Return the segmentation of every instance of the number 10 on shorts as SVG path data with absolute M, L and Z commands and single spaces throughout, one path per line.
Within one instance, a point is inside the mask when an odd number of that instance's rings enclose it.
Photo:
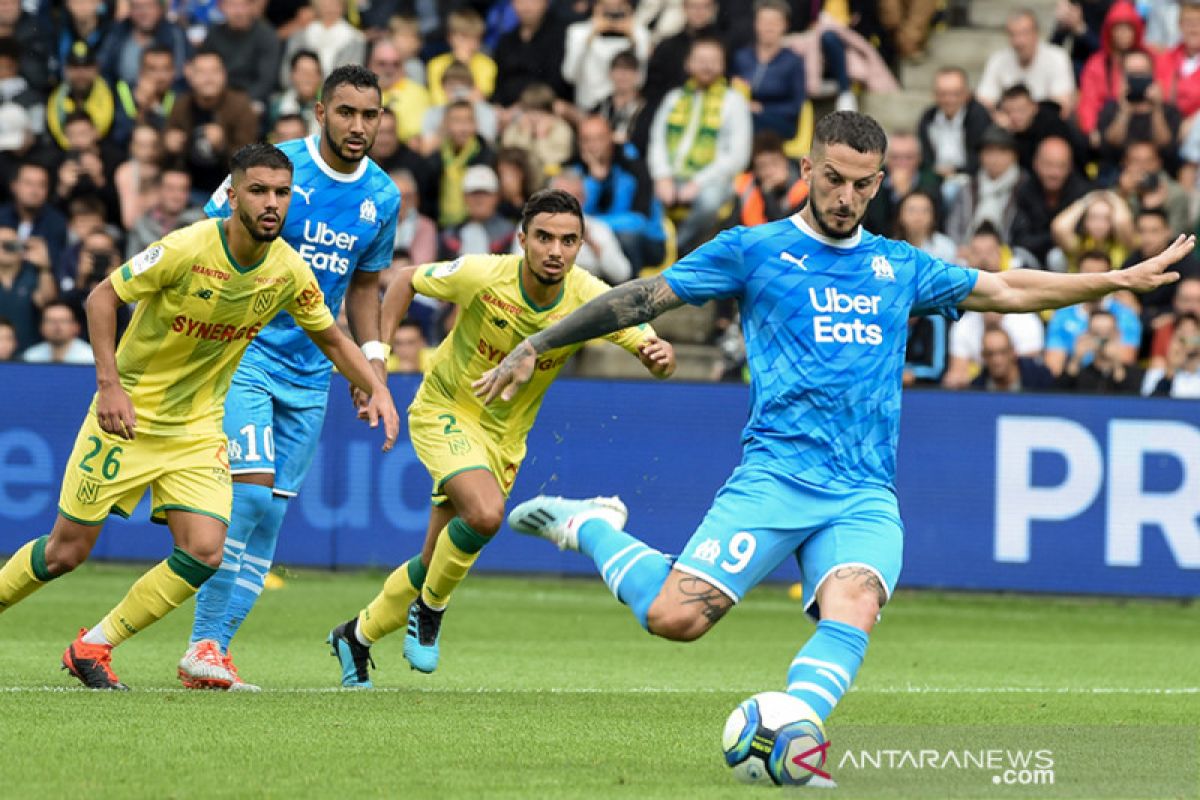
M 228 444 L 230 460 L 234 461 L 247 462 L 257 462 L 263 460 L 264 455 L 268 462 L 274 463 L 275 457 L 275 449 L 272 426 L 268 425 L 262 427 L 260 440 L 257 426 L 251 423 L 244 426 L 238 431 L 239 439 L 230 440 Z

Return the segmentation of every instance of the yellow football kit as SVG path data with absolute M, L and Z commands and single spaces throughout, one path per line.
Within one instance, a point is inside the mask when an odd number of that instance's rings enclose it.
M 472 383 L 501 361 L 521 341 L 555 323 L 610 288 L 580 267 L 567 272 L 559 298 L 548 306 L 537 306 L 526 294 L 520 279 L 522 264 L 521 256 L 472 255 L 419 268 L 412 281 L 417 293 L 457 303 L 460 312 L 454 330 L 435 352 L 430 368 L 409 408 L 409 437 L 418 456 L 434 479 L 434 503 L 443 503 L 442 485 L 454 475 L 477 468 L 491 471 L 507 497 L 527 448 L 525 442 L 547 389 L 567 361 L 584 343 L 580 343 L 542 353 L 529 384 L 511 401 L 498 400 L 485 406 L 471 388 Z M 606 338 L 635 354 L 643 341 L 655 333 L 644 325 L 611 333 Z
M 220 220 L 205 220 L 170 234 L 126 263 L 110 279 L 119 298 L 138 305 L 115 354 L 121 383 L 130 397 L 136 414 L 136 437 L 131 441 L 104 432 L 97 423 L 94 398 L 67 464 L 58 510 L 72 521 L 97 525 L 111 512 L 128 517 L 148 487 L 152 489 L 152 519 L 163 521 L 167 509 L 184 509 L 229 521 L 232 492 L 222 424 L 225 394 L 244 351 L 264 325 L 281 310 L 289 311 L 304 330 L 321 331 L 334 324 L 318 283 L 301 257 L 281 238 L 272 243 L 263 259 L 249 266 L 240 266 L 229 251 Z

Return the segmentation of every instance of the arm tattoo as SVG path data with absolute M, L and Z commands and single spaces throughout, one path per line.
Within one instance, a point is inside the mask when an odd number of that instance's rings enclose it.
M 655 277 L 635 280 L 621 285 L 592 300 L 556 324 L 533 336 L 528 341 L 538 354 L 557 348 L 598 337 L 649 321 L 662 313 L 684 304 L 660 275 Z
M 681 605 L 701 605 L 701 612 L 710 623 L 714 623 L 721 619 L 729 610 L 732 606 L 732 602 L 728 596 L 701 579 L 690 577 L 681 579 L 679 583 L 679 591 L 684 596 Z
M 880 608 L 886 604 L 887 598 L 887 593 L 885 588 L 874 571 L 864 567 L 842 567 L 834 571 L 833 578 L 840 580 L 845 580 L 857 583 L 866 589 L 875 592 Z

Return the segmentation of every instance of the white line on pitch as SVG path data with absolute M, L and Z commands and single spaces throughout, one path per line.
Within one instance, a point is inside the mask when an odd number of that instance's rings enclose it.
M 637 687 L 623 688 L 562 687 L 525 688 L 492 687 L 377 687 L 371 690 L 355 690 L 338 687 L 301 687 L 265 689 L 266 694 L 386 693 L 425 694 L 431 693 L 452 694 L 559 694 L 565 695 L 620 694 L 738 694 L 759 692 L 762 687 L 722 688 Z M 1200 695 L 1200 687 L 964 687 L 960 688 L 931 686 L 880 686 L 876 687 L 851 688 L 852 692 L 864 694 L 962 694 L 967 695 L 1012 694 L 1123 695 Z M 0 688 L 0 694 L 91 692 L 80 686 L 16 686 Z M 198 694 L 194 691 L 178 687 L 136 687 L 135 692 L 166 694 Z

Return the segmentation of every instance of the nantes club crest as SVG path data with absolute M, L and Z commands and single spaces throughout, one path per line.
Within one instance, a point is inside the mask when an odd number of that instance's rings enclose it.
M 276 292 L 272 290 L 258 292 L 255 297 L 252 308 L 254 313 L 259 314 L 266 314 L 272 309 L 276 295 Z

